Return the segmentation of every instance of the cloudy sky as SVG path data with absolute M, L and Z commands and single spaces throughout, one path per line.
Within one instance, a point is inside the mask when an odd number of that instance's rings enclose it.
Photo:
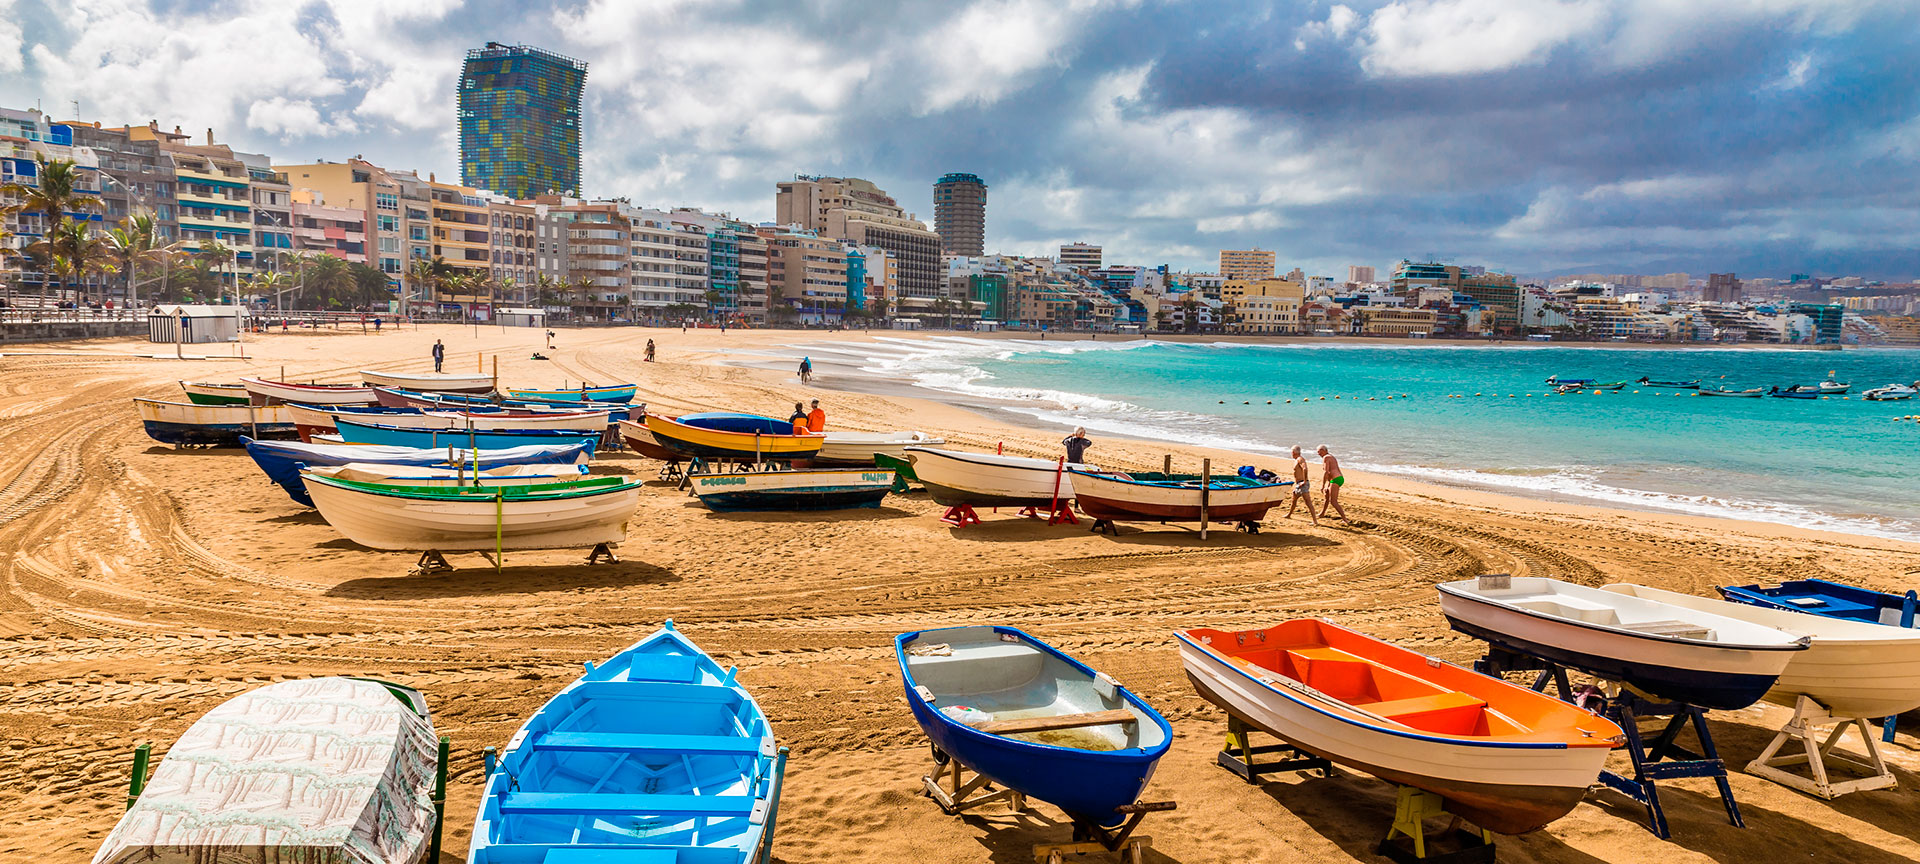
M 754 220 L 772 218 L 774 183 L 797 172 L 867 176 L 930 220 L 932 180 L 949 171 L 973 171 L 990 182 L 989 250 L 1040 255 L 1075 239 L 1106 245 L 1110 261 L 1212 269 L 1218 248 L 1274 248 L 1285 265 L 1341 276 L 1346 265 L 1431 257 L 1528 273 L 1739 270 L 1742 274 L 1920 275 L 1920 56 L 1920 3 L 1834 0 L 1408 0 L 1377 4 L 1015 0 L 832 3 L 821 0 L 620 0 L 544 3 L 539 0 L 271 0 L 0 0 L 0 105 L 119 123 L 154 120 L 291 162 L 361 155 L 383 165 L 457 176 L 453 91 L 464 50 L 492 40 L 530 44 L 589 61 L 585 170 L 588 192 L 652 206 L 694 205 Z

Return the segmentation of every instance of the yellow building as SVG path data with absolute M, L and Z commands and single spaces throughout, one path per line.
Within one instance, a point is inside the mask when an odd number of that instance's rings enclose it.
M 1219 274 L 1226 280 L 1246 280 L 1251 281 L 1274 278 L 1276 274 L 1276 255 L 1273 251 L 1253 249 L 1255 250 L 1221 250 L 1219 254 Z
M 1258 280 L 1228 279 L 1221 285 L 1220 300 L 1228 308 L 1223 328 L 1230 333 L 1265 334 L 1295 334 L 1301 332 L 1300 311 L 1305 299 L 1305 287 L 1299 283 L 1283 279 L 1267 278 Z
M 1362 318 L 1362 334 L 1370 336 L 1427 336 L 1433 333 L 1438 323 L 1438 313 L 1431 309 L 1388 307 L 1369 307 L 1357 310 Z
M 1888 343 L 1899 345 L 1920 345 L 1920 317 L 1910 316 L 1889 316 L 1875 320 L 1877 324 L 1885 330 Z

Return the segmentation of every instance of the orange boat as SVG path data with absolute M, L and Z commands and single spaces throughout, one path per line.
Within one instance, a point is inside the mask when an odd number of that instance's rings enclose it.
M 1199 628 L 1178 633 L 1185 672 L 1200 694 L 1243 721 L 1308 752 L 1392 782 L 1428 791 L 1447 799 L 1449 810 L 1488 830 L 1509 835 L 1534 830 L 1568 813 L 1596 780 L 1609 751 L 1623 740 L 1622 730 L 1613 722 L 1555 698 L 1316 619 L 1300 619 L 1262 630 L 1234 632 Z

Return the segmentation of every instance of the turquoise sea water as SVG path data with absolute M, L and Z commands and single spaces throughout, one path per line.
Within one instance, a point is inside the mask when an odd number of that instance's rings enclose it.
M 1920 379 L 1920 351 L 1869 349 L 1833 352 L 1757 349 L 1631 349 L 1547 347 L 1180 344 L 1157 342 L 1039 342 L 951 338 L 889 341 L 842 359 L 934 389 L 998 399 L 1047 422 L 1125 436 L 1224 446 L 1277 458 L 1289 445 L 1327 445 L 1350 466 L 1459 485 L 1637 508 L 1733 517 L 1920 540 L 1920 423 L 1894 419 L 1920 413 L 1920 401 L 1875 403 L 1858 396 L 1871 387 Z M 1550 375 L 1601 380 L 1695 379 L 1732 389 L 1819 383 L 1829 375 L 1855 385 L 1849 400 L 1719 399 L 1633 385 L 1618 393 L 1553 396 L 1543 381 Z

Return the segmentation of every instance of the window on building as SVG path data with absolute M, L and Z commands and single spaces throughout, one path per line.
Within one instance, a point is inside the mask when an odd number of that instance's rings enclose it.
M 378 231 L 387 232 L 393 232 L 398 231 L 399 221 L 397 216 L 386 215 L 382 214 L 377 216 Z
M 383 252 L 391 252 L 398 253 L 400 250 L 400 243 L 399 238 L 389 236 L 379 237 L 379 249 Z
M 401 263 L 398 258 L 382 257 L 380 260 L 380 269 L 384 272 L 391 274 L 395 274 L 401 272 Z
M 397 195 L 389 193 L 375 193 L 376 205 L 378 210 L 398 211 L 399 207 L 399 201 Z

